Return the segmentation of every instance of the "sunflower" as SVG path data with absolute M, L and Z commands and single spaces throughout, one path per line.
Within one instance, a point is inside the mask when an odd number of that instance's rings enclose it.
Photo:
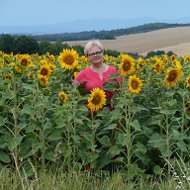
M 170 58 L 173 63 L 177 58 L 177 56 L 173 54 Z
M 18 54 L 17 57 L 16 57 L 20 65 L 24 67 L 34 66 L 32 63 L 31 56 L 28 54 Z
M 59 93 L 59 98 L 62 102 L 66 102 L 68 99 L 68 97 L 66 93 L 62 91 L 62 92 Z
M 51 74 L 52 70 L 49 66 L 50 65 L 44 64 L 46 65 L 41 65 L 40 69 L 38 71 L 39 76 L 40 75 L 45 76 L 49 78 Z
M 72 50 L 65 49 L 63 52 L 61 52 L 58 58 L 59 61 L 62 68 L 69 70 L 76 68 L 78 65 L 78 55 L 76 51 L 72 49 Z
M 177 60 L 176 60 L 172 62 L 174 66 L 178 69 L 182 69 L 182 67 L 181 63 Z
M 189 55 L 185 55 L 187 56 L 184 56 L 184 62 L 190 62 L 190 56 Z
M 129 86 L 129 91 L 132 93 L 139 93 L 141 90 L 141 88 L 143 85 L 142 81 L 137 77 L 136 76 L 135 74 L 134 76 L 130 76 L 128 80 Z
M 105 93 L 102 89 L 98 88 L 94 88 L 91 92 L 90 96 L 87 101 L 88 101 L 88 105 L 87 105 L 90 109 L 92 111 L 97 111 L 103 107 L 104 104 L 105 106 L 106 102 L 106 97 Z
M 122 54 L 120 57 L 121 57 L 121 62 L 119 66 L 120 72 L 121 70 L 121 75 L 124 76 L 128 75 L 129 74 L 130 74 L 135 71 L 134 64 L 134 60 L 131 56 Z
M 185 79 L 186 87 L 186 88 L 190 88 L 190 75 Z
M 38 77 L 40 85 L 43 87 L 47 86 L 48 84 L 48 78 L 46 76 L 40 75 Z
M 163 64 L 162 60 L 161 59 L 157 59 L 156 62 L 153 67 L 154 67 L 154 70 L 156 74 L 160 74 L 162 72 Z
M 7 73 L 9 74 L 5 74 L 3 77 L 3 80 L 11 80 L 12 78 L 12 74 L 11 73 Z
M 166 86 L 171 87 L 176 86 L 178 81 L 180 80 L 183 75 L 183 71 L 181 69 L 175 68 L 170 68 L 166 71 L 167 73 L 164 79 L 164 81 Z
M 23 69 L 19 66 L 16 65 L 14 66 L 13 67 L 15 73 L 20 74 L 23 72 Z

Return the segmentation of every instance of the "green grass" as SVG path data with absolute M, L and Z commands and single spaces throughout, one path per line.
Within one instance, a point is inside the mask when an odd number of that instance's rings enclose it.
M 180 186 L 180 188 L 177 188 L 179 184 L 174 177 L 170 179 L 160 180 L 147 180 L 141 179 L 137 181 L 129 181 L 119 172 L 112 175 L 101 175 L 93 174 L 88 172 L 76 171 L 72 170 L 68 172 L 61 172 L 57 174 L 54 174 L 48 171 L 36 173 L 34 176 L 27 177 L 23 172 L 20 176 L 16 171 L 12 172 L 13 171 L 4 167 L 0 171 L 0 190 L 172 190 L 183 189 L 187 190 L 190 189 L 187 183 L 182 182 L 184 186 Z

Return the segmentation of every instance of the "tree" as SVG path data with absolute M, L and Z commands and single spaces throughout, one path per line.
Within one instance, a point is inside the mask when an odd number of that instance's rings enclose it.
M 12 36 L 7 34 L 3 34 L 2 36 L 1 34 L 0 41 L 0 50 L 1 50 L 6 53 L 11 53 L 11 52 L 15 53 L 16 51 L 15 42 L 15 38 Z
M 37 41 L 29 37 L 25 36 L 20 36 L 16 38 L 15 43 L 16 49 L 18 54 L 19 53 L 26 53 L 31 54 L 39 52 L 39 45 Z

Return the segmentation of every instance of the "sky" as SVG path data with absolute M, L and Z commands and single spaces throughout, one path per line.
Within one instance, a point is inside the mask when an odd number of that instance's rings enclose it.
M 44 25 L 55 24 L 79 20 L 88 19 L 94 19 L 98 18 L 103 19 L 131 19 L 145 17 L 149 17 L 157 19 L 168 19 L 179 18 L 187 16 L 190 16 L 190 0 L 0 0 L 0 26 L 27 26 Z

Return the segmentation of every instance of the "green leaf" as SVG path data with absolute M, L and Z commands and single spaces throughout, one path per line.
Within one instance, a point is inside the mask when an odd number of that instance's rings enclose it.
M 129 124 L 136 130 L 141 131 L 141 127 L 139 122 L 136 118 L 134 121 Z
M 2 151 L 0 151 L 0 159 L 2 162 L 9 163 L 11 161 L 9 155 Z
M 155 165 L 157 166 L 154 166 L 153 170 L 155 174 L 161 174 L 163 170 L 159 165 Z
M 20 145 L 20 144 L 24 137 L 22 136 L 19 136 L 12 138 L 8 144 L 8 147 L 10 151 L 13 151 L 16 147 L 16 146 Z
M 98 138 L 99 142 L 104 146 L 111 146 L 112 145 L 110 141 L 110 138 L 109 137 L 105 135 L 106 136 L 101 137 L 103 138 Z
M 3 117 L 1 115 L 0 117 L 0 126 L 3 126 L 5 122 Z
M 48 138 L 49 140 L 54 141 L 60 140 L 61 138 L 62 133 L 58 130 L 53 132 L 48 136 Z
M 122 148 L 121 150 L 117 145 L 113 145 L 115 146 L 110 147 L 108 151 L 108 155 L 109 154 L 113 156 L 117 155 L 121 152 Z
M 120 133 L 119 133 L 116 139 L 116 144 L 120 145 L 125 146 L 129 144 L 129 139 L 128 139 L 126 134 Z

